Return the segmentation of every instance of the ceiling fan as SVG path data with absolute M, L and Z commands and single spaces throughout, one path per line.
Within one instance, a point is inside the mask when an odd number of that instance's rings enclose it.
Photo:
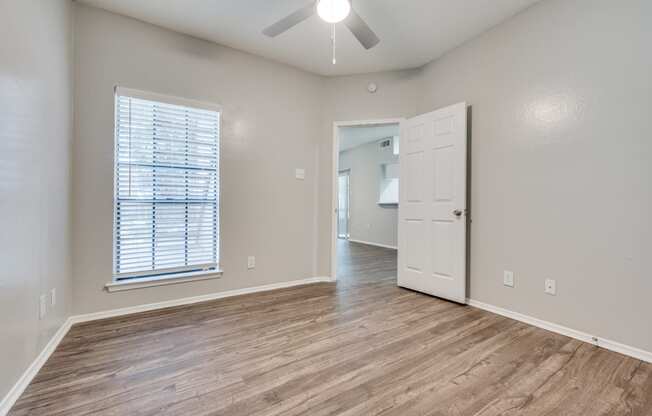
M 268 27 L 263 30 L 264 34 L 270 37 L 274 37 L 284 32 L 317 13 L 324 21 L 334 24 L 343 22 L 366 50 L 370 49 L 377 45 L 380 41 L 378 37 L 352 7 L 351 0 L 314 0 L 305 6 Z

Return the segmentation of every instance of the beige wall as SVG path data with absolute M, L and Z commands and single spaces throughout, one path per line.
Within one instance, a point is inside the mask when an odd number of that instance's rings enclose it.
M 0 373 L 0 400 L 6 394 L 46 344 L 68 315 L 70 302 L 69 243 L 69 184 L 70 148 L 72 137 L 72 57 L 71 4 L 66 0 L 45 2 L 38 0 L 0 0 L 0 230 Z M 39 294 L 48 294 L 55 287 L 57 291 L 57 305 L 49 306 L 45 319 L 39 320 Z
M 315 276 L 317 149 L 321 120 L 323 79 L 258 57 L 166 30 L 131 19 L 76 4 L 76 104 L 77 117 L 74 156 L 73 206 L 75 222 L 74 233 L 74 313 L 87 313 L 227 290 L 306 278 Z M 224 274 L 221 279 L 111 293 L 102 289 L 112 278 L 113 103 L 113 85 L 117 85 L 220 104 L 223 108 L 222 145 L 222 186 L 221 257 Z M 256 270 L 247 271 L 247 255 L 256 255 Z M 306 168 L 306 179 L 301 181 L 294 179 L 295 168 Z
M 547 0 L 539 4 L 424 68 L 422 93 L 417 110 L 422 113 L 463 100 L 472 105 L 472 208 L 470 296 L 474 299 L 652 351 L 651 300 L 652 289 L 652 227 L 649 216 L 652 211 L 652 54 L 649 49 L 652 42 L 652 2 L 645 0 Z M 515 271 L 516 287 L 512 289 L 502 286 L 503 269 Z M 544 278 L 557 279 L 557 297 L 544 294 Z
M 394 155 L 392 149 L 381 150 L 378 142 L 371 142 L 339 153 L 339 170 L 349 170 L 350 194 L 350 222 L 349 227 L 350 239 L 365 242 L 393 247 L 397 247 L 398 209 L 397 205 L 379 205 L 380 185 L 382 177 L 382 164 L 389 163 L 398 163 L 398 156 Z

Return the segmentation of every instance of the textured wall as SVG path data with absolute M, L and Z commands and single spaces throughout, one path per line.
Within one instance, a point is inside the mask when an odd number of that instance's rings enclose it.
M 69 313 L 70 297 L 69 189 L 70 155 L 72 136 L 72 23 L 71 3 L 66 0 L 53 0 L 45 2 L 38 0 L 0 0 L 0 230 L 0 399 L 5 395 L 44 347 Z M 47 294 L 48 310 L 44 319 L 38 319 L 40 294 Z M 54 307 L 49 304 L 50 289 L 57 289 L 57 302 Z
M 472 156 L 471 298 L 651 351 L 652 281 L 652 224 L 648 216 L 652 210 L 652 75 L 652 24 L 652 2 L 645 0 L 548 0 L 540 3 L 423 69 L 423 93 L 417 110 L 424 112 L 460 101 L 472 104 L 473 135 Z M 503 287 L 502 276 L 504 269 L 515 271 L 516 288 Z M 544 294 L 544 278 L 557 279 L 557 297 Z

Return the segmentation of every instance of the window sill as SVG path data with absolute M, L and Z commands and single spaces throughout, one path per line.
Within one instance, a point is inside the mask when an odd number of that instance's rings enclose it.
M 105 285 L 106 290 L 109 292 L 116 292 L 150 287 L 184 283 L 191 282 L 214 279 L 217 279 L 221 277 L 223 272 L 220 270 L 211 270 L 209 271 L 202 271 L 176 274 L 167 276 L 157 276 L 131 279 L 126 281 L 114 282 L 110 282 Z

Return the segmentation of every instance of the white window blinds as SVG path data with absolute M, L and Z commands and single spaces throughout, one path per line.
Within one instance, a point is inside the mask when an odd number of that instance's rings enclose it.
M 183 102 L 177 99 L 166 99 L 141 92 L 117 88 L 115 98 L 115 116 L 114 280 L 216 269 L 219 262 L 219 158 L 220 112 L 208 106 Z

